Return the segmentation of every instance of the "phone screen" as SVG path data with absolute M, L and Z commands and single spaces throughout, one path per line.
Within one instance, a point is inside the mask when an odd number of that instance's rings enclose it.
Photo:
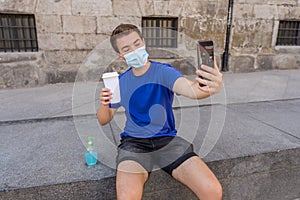
M 198 69 L 200 69 L 200 66 L 203 65 L 209 66 L 213 68 L 214 68 L 214 48 L 213 41 L 199 41 L 197 44 L 197 53 L 198 65 Z M 205 85 L 201 84 L 199 85 L 202 87 Z M 200 76 L 198 76 L 201 78 L 204 78 Z
M 202 64 L 204 65 L 211 66 L 209 67 L 214 67 L 214 48 L 213 41 L 199 41 L 197 46 L 198 58 L 198 62 L 199 68 Z

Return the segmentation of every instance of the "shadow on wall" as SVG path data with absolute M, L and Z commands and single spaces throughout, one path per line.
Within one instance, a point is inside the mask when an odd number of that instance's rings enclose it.
M 83 62 L 82 64 L 78 64 L 62 66 L 55 66 L 46 61 L 44 53 L 40 52 L 35 52 L 31 53 L 6 54 L 3 56 L 0 55 L 1 72 L 0 79 L 0 89 L 11 88 L 26 88 L 47 85 L 45 84 L 66 83 L 71 83 L 75 81 L 101 81 L 102 74 L 105 72 L 116 71 L 120 74 L 124 72 L 128 67 L 126 63 L 116 58 L 111 62 L 102 62 L 111 64 L 101 66 L 102 57 L 97 57 L 91 62 Z M 180 56 L 176 53 L 163 49 L 152 48 L 148 50 L 150 56 L 150 60 L 168 63 L 185 75 L 191 75 L 195 73 L 194 57 L 189 57 L 185 58 Z M 98 56 L 102 54 L 94 54 Z
M 175 53 L 164 49 L 156 48 L 148 48 L 147 50 L 149 54 L 149 59 L 153 61 L 162 62 L 171 64 L 174 68 L 178 69 L 183 75 L 194 75 L 195 71 L 195 64 L 194 57 L 188 57 L 186 58 L 182 57 Z M 128 68 L 127 64 L 123 61 L 119 60 L 117 60 L 113 62 L 105 69 L 104 73 L 105 72 L 110 72 L 115 71 L 119 73 L 120 74 L 126 71 Z

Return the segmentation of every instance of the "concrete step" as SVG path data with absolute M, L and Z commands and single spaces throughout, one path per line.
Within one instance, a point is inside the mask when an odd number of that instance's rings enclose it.
M 116 146 L 114 142 L 123 128 L 125 122 L 124 111 L 118 112 L 112 123 L 113 135 L 109 126 L 100 127 L 97 121 L 95 113 L 99 103 L 97 99 L 101 83 L 86 83 L 59 84 L 36 88 L 8 90 L 0 90 L 0 178 L 0 199 L 115 199 L 115 165 Z M 289 70 L 285 71 L 273 71 L 239 74 L 224 74 L 225 90 L 212 98 L 201 101 L 191 101 L 181 96 L 177 96 L 174 103 L 174 110 L 177 126 L 178 134 L 193 143 L 196 151 L 215 173 L 222 183 L 224 192 L 224 199 L 242 200 L 265 199 L 280 200 L 284 199 L 295 200 L 300 198 L 300 169 L 300 125 L 299 121 L 300 111 L 300 70 Z M 145 187 L 144 199 L 196 199 L 190 190 L 172 179 L 162 171 L 154 171 Z M 86 139 L 87 135 L 94 135 L 100 163 L 94 167 L 87 167 L 84 162 L 84 153 L 86 149 Z
M 182 108 L 174 111 L 178 126 L 179 134 L 194 143 L 195 150 L 207 163 L 221 181 L 224 189 L 224 199 L 291 199 L 299 198 L 300 173 L 300 139 L 298 118 L 300 111 L 300 100 L 291 100 L 287 101 L 279 101 L 226 105 L 226 119 L 223 125 L 218 118 L 211 122 L 212 110 L 223 109 L 222 105 Z M 116 146 L 109 126 L 99 127 L 95 115 L 84 116 L 59 118 L 30 121 L 7 123 L 1 125 L 1 145 L 0 160 L 5 161 L 0 163 L 1 170 L 0 175 L 0 199 L 115 199 L 115 178 L 114 161 L 116 154 Z M 161 171 L 154 171 L 146 185 L 144 199 L 195 199 L 194 195 L 186 188 Z M 84 164 L 85 140 L 87 135 L 95 135 L 95 146 L 99 154 L 100 163 L 94 167 L 88 167 Z M 206 139 L 209 134 L 209 123 L 221 123 L 221 132 L 213 135 L 218 137 L 211 146 L 207 146 Z M 123 123 L 124 115 L 120 112 L 112 123 L 114 133 L 117 138 Z M 282 118 L 289 119 L 289 123 L 283 123 Z M 197 113 L 200 113 L 200 120 L 196 120 Z
M 245 157 L 208 162 L 209 166 L 220 180 L 223 187 L 223 199 L 226 200 L 268 200 L 299 199 L 300 195 L 299 193 L 300 161 L 299 156 L 294 155 L 300 155 L 300 148 L 295 149 L 285 150 L 278 152 L 268 153 Z M 77 181 L 66 183 L 45 185 L 27 188 L 9 189 L 0 192 L 0 199 L 10 200 L 23 199 L 44 200 L 55 199 L 59 200 L 74 199 L 90 199 L 101 200 L 116 199 L 115 186 L 115 176 L 96 180 Z M 180 200 L 197 199 L 191 191 L 181 184 L 177 182 L 164 172 L 159 170 L 151 173 L 151 175 L 145 186 L 143 200 L 163 200 L 176 199 Z

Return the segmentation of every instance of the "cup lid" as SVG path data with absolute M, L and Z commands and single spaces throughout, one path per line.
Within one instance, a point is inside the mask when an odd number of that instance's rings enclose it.
M 118 77 L 119 76 L 117 72 L 107 72 L 109 73 L 104 73 L 102 76 L 103 79 L 106 78 Z

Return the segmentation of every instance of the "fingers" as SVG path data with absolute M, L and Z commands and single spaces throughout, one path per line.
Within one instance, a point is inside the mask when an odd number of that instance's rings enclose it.
M 196 81 L 199 83 L 203 84 L 205 86 L 199 87 L 201 86 L 197 87 L 204 92 L 212 94 L 219 92 L 220 88 L 221 90 L 222 84 L 221 82 L 220 84 L 217 82 L 211 81 L 200 78 L 196 78 Z
M 198 76 L 202 76 L 202 77 L 211 81 L 218 82 L 222 82 L 222 77 L 223 77 L 222 73 L 219 72 L 219 70 L 216 70 L 210 67 L 202 65 L 201 68 L 204 70 L 197 70 L 196 73 Z
M 112 93 L 108 88 L 104 88 L 101 90 L 100 99 L 101 104 L 106 105 L 106 106 L 110 104 L 110 100 L 112 99 Z
M 223 74 L 219 71 L 216 59 L 214 59 L 214 68 L 204 65 L 200 66 L 202 70 L 197 70 L 196 73 L 197 75 L 203 77 L 201 78 L 197 77 L 196 80 L 197 82 L 202 84 L 206 86 L 203 86 L 198 88 L 204 92 L 212 94 L 216 93 L 220 91 L 223 85 L 222 80 L 223 82 Z
M 214 68 L 218 70 L 219 72 L 219 67 L 218 66 L 216 57 L 214 55 Z
M 214 66 L 213 68 L 205 65 L 202 65 L 201 68 L 202 69 L 208 72 L 217 76 L 220 74 L 219 68 L 217 62 L 216 57 L 214 57 Z

